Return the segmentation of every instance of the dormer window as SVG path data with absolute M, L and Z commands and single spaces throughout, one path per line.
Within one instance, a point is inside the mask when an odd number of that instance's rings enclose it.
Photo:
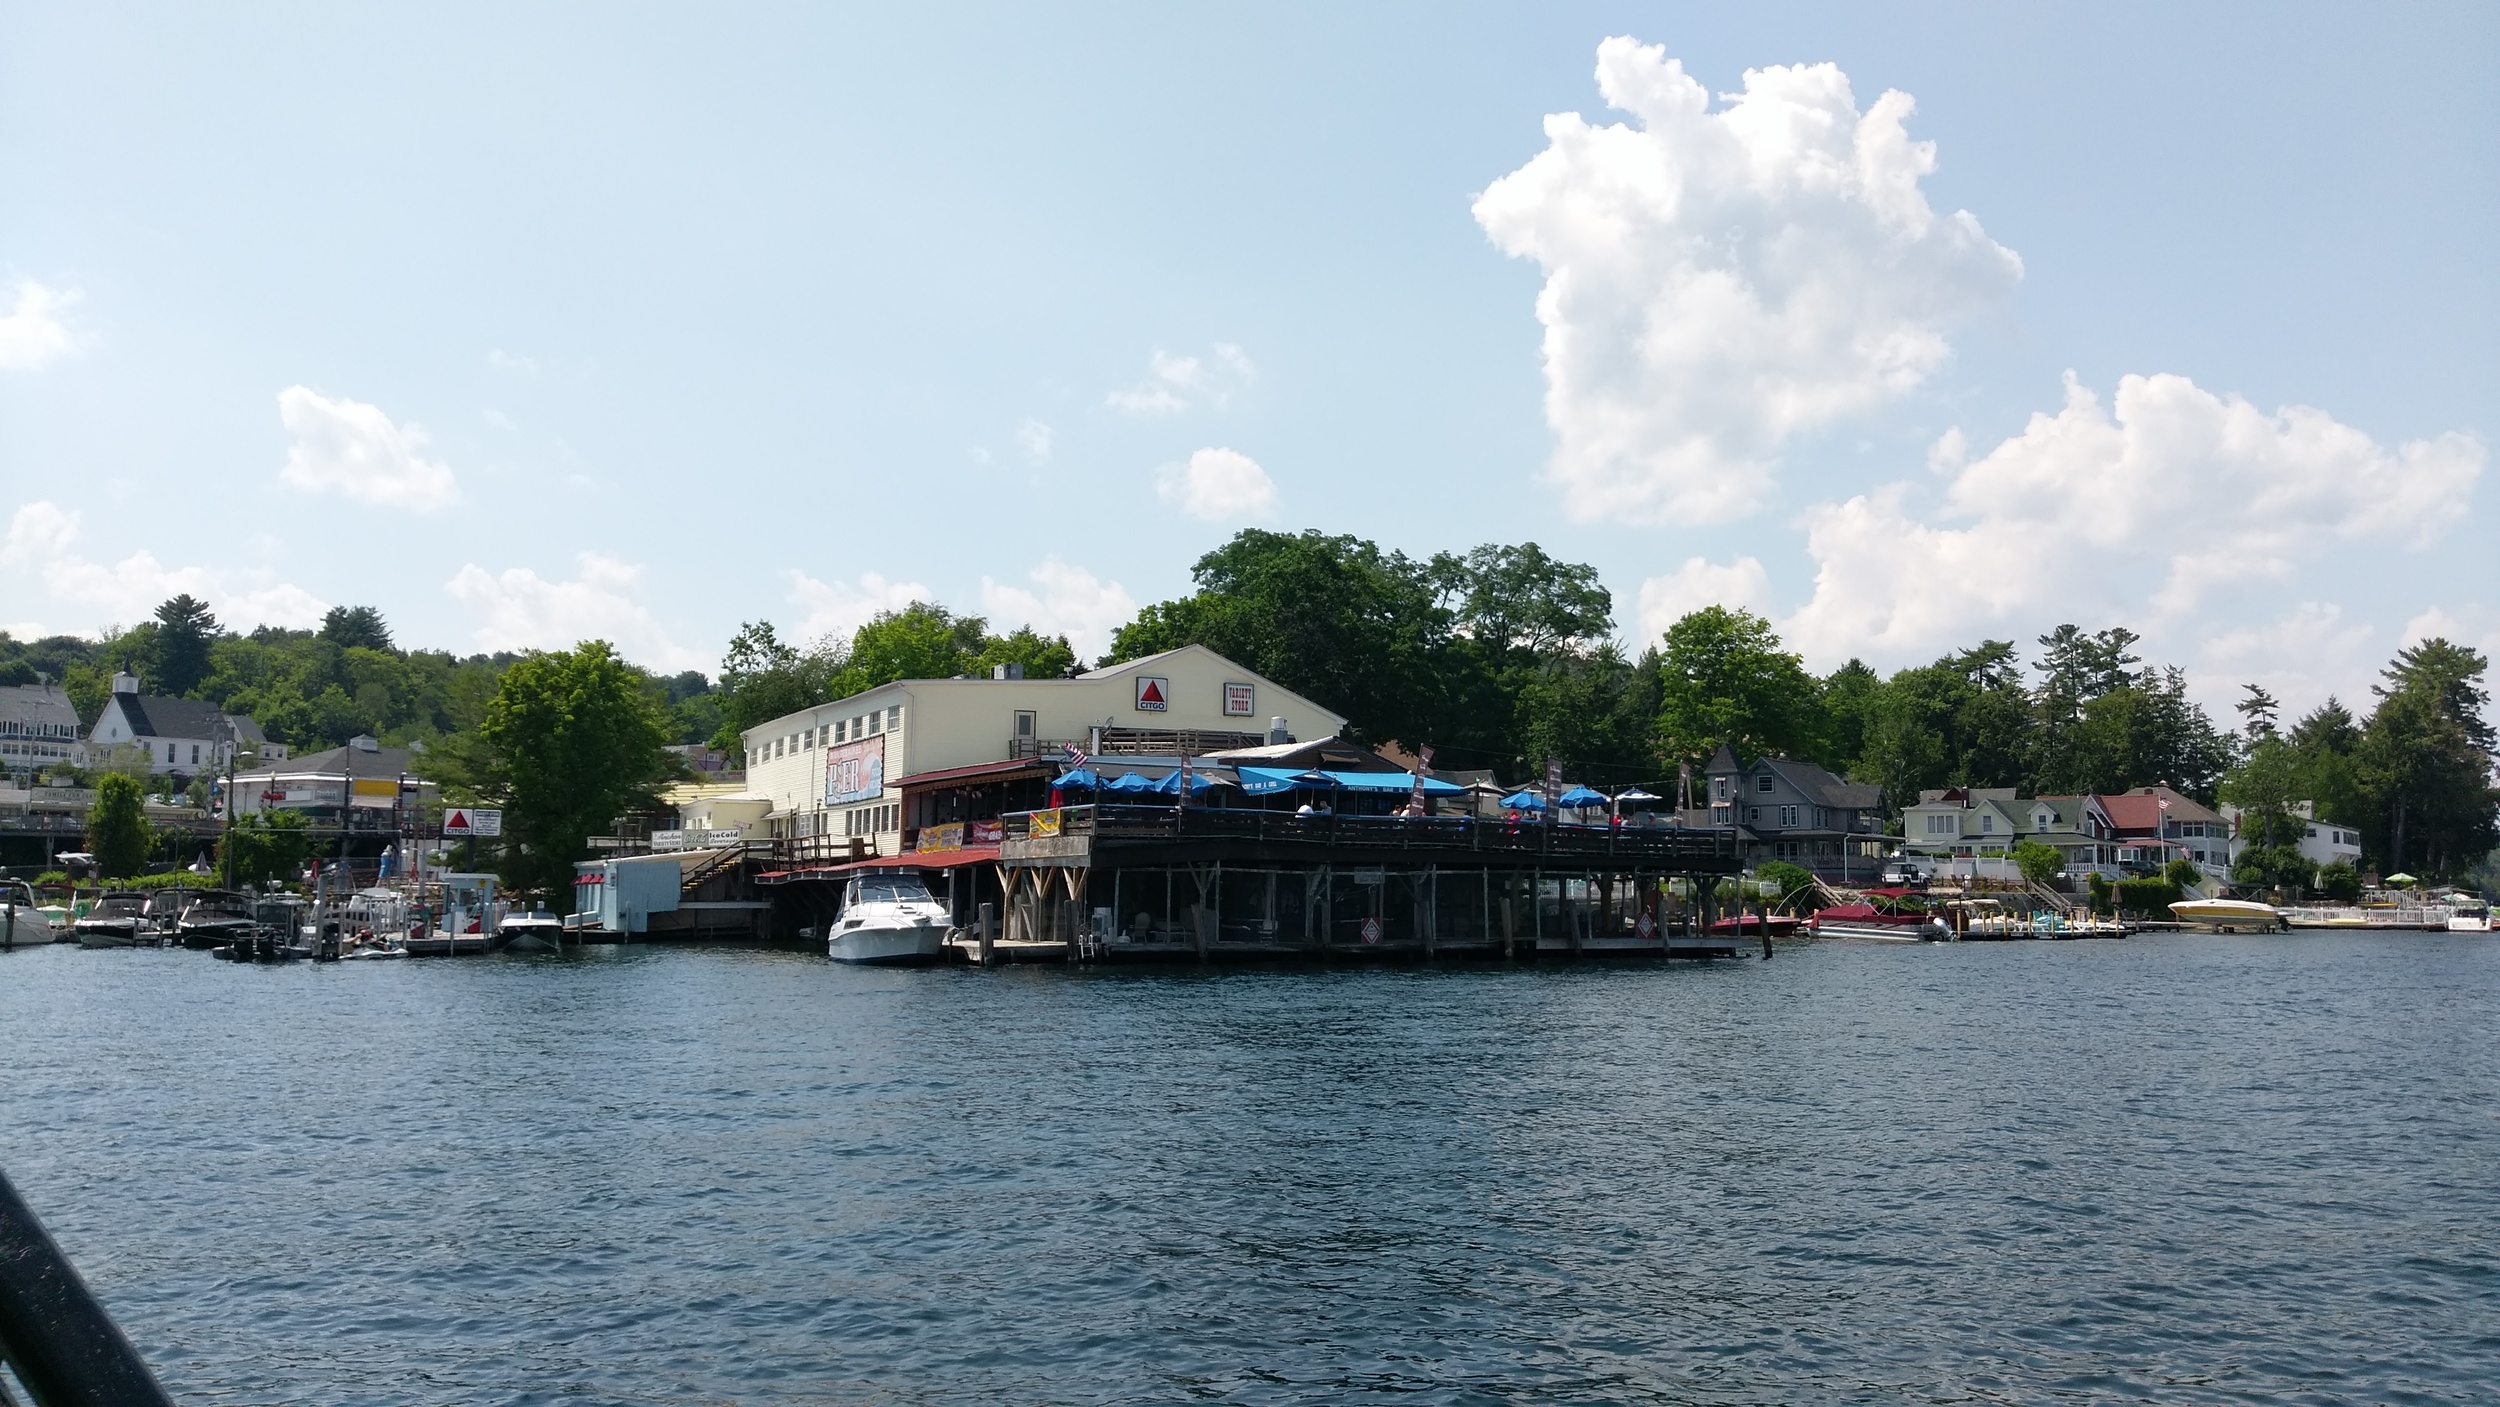
M 1766 771 L 1757 778 L 1757 791 L 1766 795 L 1773 792 L 1775 783 L 1773 775 Z

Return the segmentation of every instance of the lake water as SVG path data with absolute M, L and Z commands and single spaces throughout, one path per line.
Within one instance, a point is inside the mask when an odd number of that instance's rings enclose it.
M 558 957 L 240 968 L 181 951 L 0 953 L 0 1160 L 182 1402 L 1634 1402 L 2451 1401 L 2500 1393 L 2500 944 L 2479 936 L 2334 936 L 1904 947 L 1826 943 L 1720 965 L 1255 971 L 855 971 L 803 953 L 625 948 Z

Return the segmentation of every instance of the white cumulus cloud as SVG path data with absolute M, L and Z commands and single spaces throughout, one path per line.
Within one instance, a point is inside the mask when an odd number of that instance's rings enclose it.
M 1261 519 L 1273 514 L 1277 505 L 1277 490 L 1268 473 L 1248 456 L 1227 448 L 1211 447 L 1196 450 L 1184 464 L 1169 466 L 1158 472 L 1157 491 L 1164 502 L 1193 517 L 1212 522 L 1237 522 Z
M 65 314 L 80 296 L 77 290 L 54 289 L 30 279 L 20 279 L 10 311 L 0 315 L 0 371 L 34 371 L 82 351 L 90 339 L 71 326 Z
M 1473 212 L 1498 249 L 1537 261 L 1547 275 L 1537 303 L 1555 451 L 1547 471 L 1577 519 L 1723 521 L 1751 513 L 1768 498 L 1778 453 L 1789 440 L 1912 391 L 1950 355 L 1949 328 L 2006 295 L 2021 277 L 2019 257 L 1990 240 L 1969 212 L 1937 215 L 1920 188 L 1936 164 L 1934 146 L 1907 136 L 1912 98 L 1889 90 L 1861 112 L 1845 73 L 1832 64 L 1752 69 L 1722 107 L 1662 49 L 1617 36 L 1599 45 L 1596 78 L 1605 101 L 1638 121 L 1599 127 L 1569 112 L 1545 119 L 1548 148 L 1486 189 Z
M 591 639 L 607 639 L 626 660 L 666 672 L 717 667 L 709 660 L 676 642 L 638 598 L 641 567 L 599 553 L 583 552 L 576 557 L 578 576 L 572 580 L 548 580 L 526 566 L 492 572 L 473 563 L 464 565 L 445 585 L 446 592 L 481 617 L 472 639 L 484 651 L 561 650 Z
M 861 573 L 856 585 L 839 581 L 825 582 L 793 569 L 788 574 L 792 587 L 787 599 L 807 610 L 793 639 L 804 641 L 830 637 L 847 645 L 854 632 L 881 611 L 900 610 L 917 601 L 935 601 L 935 595 L 922 582 L 893 580 L 875 572 Z
M 85 632 L 109 624 L 129 624 L 148 617 L 163 600 L 185 592 L 208 602 L 226 626 L 247 630 L 262 625 L 301 628 L 317 625 L 329 605 L 297 585 L 279 580 L 270 569 L 258 567 L 216 569 L 199 566 L 169 566 L 143 547 L 115 561 L 97 561 L 78 550 L 83 533 L 80 515 L 46 499 L 20 505 L 12 515 L 5 538 L 0 538 L 0 571 L 19 578 L 9 593 L 14 603 L 46 598 L 64 613 L 59 628 Z
M 1814 597 L 1785 624 L 1790 639 L 1813 659 L 1836 660 L 1854 654 L 1905 662 L 1988 633 L 2036 633 L 2060 622 L 2125 622 L 2140 630 L 2210 638 L 2209 621 L 2241 622 L 2277 603 L 2346 543 L 2402 548 L 2426 545 L 2463 520 L 2486 457 L 2480 440 L 2457 432 L 2387 448 L 2318 410 L 2294 405 L 2268 414 L 2240 397 L 2219 397 L 2176 375 L 2125 376 L 2108 406 L 2069 375 L 2062 409 L 2034 415 L 2023 431 L 1955 471 L 1932 511 L 1913 484 L 1897 483 L 1806 511 L 1804 522 L 1817 573 Z M 2311 634 L 2343 627 L 2311 616 Z
M 422 456 L 426 436 L 415 424 L 395 424 L 376 406 L 351 400 L 327 398 L 299 384 L 283 390 L 278 397 L 281 420 L 293 438 L 280 478 L 292 486 L 318 492 L 334 492 L 369 504 L 429 511 L 451 505 L 461 496 L 451 468 Z
M 1065 634 L 1083 662 L 1107 654 L 1113 633 L 1137 614 L 1138 603 L 1119 583 L 1101 581 L 1089 570 L 1067 564 L 1054 555 L 1027 573 L 1032 587 L 1004 584 L 984 576 L 981 587 L 981 604 L 994 632 L 1004 633 L 1026 623 L 1042 634 Z
M 1767 571 L 1756 557 L 1746 556 L 1724 566 L 1700 557 L 1690 558 L 1674 573 L 1645 580 L 1638 590 L 1637 607 L 1644 645 L 1655 643 L 1676 620 L 1696 610 L 1715 605 L 1767 615 L 1771 612 L 1771 589 Z
M 1114 390 L 1106 396 L 1105 404 L 1124 414 L 1144 418 L 1172 415 L 1201 404 L 1223 409 L 1256 379 L 1256 368 L 1244 352 L 1235 344 L 1217 343 L 1207 357 L 1175 354 L 1159 348 L 1151 353 L 1147 377 L 1132 387 Z

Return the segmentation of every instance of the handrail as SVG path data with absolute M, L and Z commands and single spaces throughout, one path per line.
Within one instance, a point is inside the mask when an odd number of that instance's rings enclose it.
M 118 1404 L 172 1404 L 135 1348 L 98 1301 L 6 1176 L 0 1173 L 0 1355 L 40 1407 L 114 1407 Z
M 1092 803 L 1049 810 L 1009 813 L 1000 820 L 1005 841 L 1031 840 L 1035 816 L 1056 817 L 1058 835 L 1129 841 L 1228 840 L 1325 846 L 1341 850 L 1452 850 L 1548 856 L 1563 864 L 1598 859 L 1663 862 L 1700 859 L 1731 862 L 1738 856 L 1733 828 L 1666 828 L 1558 825 L 1466 815 L 1408 816 L 1301 814 L 1276 810 Z

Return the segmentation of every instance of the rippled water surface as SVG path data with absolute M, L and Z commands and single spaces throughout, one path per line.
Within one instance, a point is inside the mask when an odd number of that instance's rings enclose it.
M 2484 938 L 2337 936 L 1901 948 L 1828 943 L 1719 966 L 1233 972 L 859 971 L 800 953 L 627 949 L 545 958 L 238 968 L 179 951 L 0 953 L 0 1160 L 184 1402 L 1271 1402 L 2442 1401 L 2491 1396 L 2500 1380 L 2500 944 Z

